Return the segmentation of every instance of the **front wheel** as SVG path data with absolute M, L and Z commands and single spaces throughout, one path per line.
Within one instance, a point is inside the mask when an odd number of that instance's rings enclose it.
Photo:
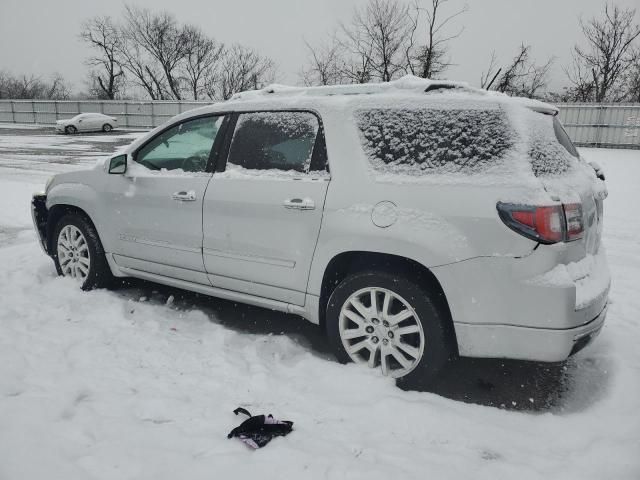
M 110 286 L 113 282 L 114 278 L 107 263 L 102 245 L 94 227 L 84 216 L 72 213 L 61 218 L 54 229 L 53 244 L 53 258 L 58 274 L 76 280 L 83 290 Z
M 77 133 L 77 129 L 75 126 L 71 125 L 70 125 L 65 128 L 65 132 L 68 134 L 73 134 Z
M 103 132 L 107 133 L 111 131 L 112 130 L 112 126 L 109 124 L 104 124 L 102 128 Z
M 369 271 L 350 275 L 338 285 L 329 298 L 326 313 L 326 325 L 328 337 L 337 358 L 343 363 L 354 362 L 380 371 L 383 375 L 395 378 L 400 387 L 410 389 L 428 388 L 440 374 L 453 355 L 445 324 L 447 318 L 429 292 L 408 278 L 381 271 Z

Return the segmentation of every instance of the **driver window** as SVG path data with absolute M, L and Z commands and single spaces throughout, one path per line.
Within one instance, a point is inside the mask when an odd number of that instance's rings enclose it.
M 137 153 L 135 161 L 151 170 L 182 170 L 188 172 L 205 172 L 210 153 L 214 142 L 223 120 L 223 115 L 213 117 L 205 117 L 186 121 L 170 128 L 153 139 L 141 148 Z

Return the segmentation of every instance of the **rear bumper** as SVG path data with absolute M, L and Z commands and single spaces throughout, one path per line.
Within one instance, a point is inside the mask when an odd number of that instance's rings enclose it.
M 31 211 L 34 227 L 38 235 L 41 247 L 46 254 L 49 255 L 47 243 L 47 236 L 46 238 L 48 211 L 46 205 L 46 194 L 34 194 L 31 203 Z
M 591 343 L 600 332 L 604 324 L 608 306 L 605 305 L 604 309 L 591 321 L 578 327 L 566 329 L 555 329 L 535 328 L 507 325 L 455 324 L 455 328 L 461 356 L 492 358 L 506 358 L 533 361 L 550 362 L 558 362 L 566 359 Z
M 561 245 L 537 249 L 528 256 L 519 258 L 493 257 L 481 257 L 431 269 L 445 290 L 453 320 L 458 343 L 458 350 L 461 356 L 492 358 L 507 358 L 551 362 L 562 361 L 595 338 L 605 320 L 610 284 L 610 278 L 605 251 L 602 247 L 595 255 L 572 262 L 561 260 L 567 246 Z

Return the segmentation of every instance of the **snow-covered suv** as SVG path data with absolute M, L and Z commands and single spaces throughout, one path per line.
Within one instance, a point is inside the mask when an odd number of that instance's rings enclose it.
M 454 356 L 493 357 L 559 362 L 582 348 L 601 331 L 605 317 L 610 279 L 604 251 L 600 243 L 605 185 L 581 158 L 548 104 L 476 90 L 459 83 L 435 82 L 407 77 L 387 84 L 303 88 L 277 86 L 236 95 L 232 100 L 185 112 L 136 141 L 123 152 L 91 170 L 56 175 L 33 201 L 34 221 L 45 251 L 52 257 L 59 274 L 76 278 L 85 289 L 107 285 L 116 277 L 132 276 L 214 296 L 300 315 L 324 328 L 339 360 L 360 362 L 411 387 L 428 384 Z

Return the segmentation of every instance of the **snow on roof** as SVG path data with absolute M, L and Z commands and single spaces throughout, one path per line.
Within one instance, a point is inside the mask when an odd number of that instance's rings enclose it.
M 349 84 L 305 87 L 296 87 L 277 84 L 273 84 L 261 89 L 241 92 L 233 95 L 229 101 L 252 101 L 271 100 L 276 98 L 337 96 L 348 95 L 398 94 L 402 95 L 427 93 L 432 94 L 449 92 L 464 93 L 472 96 L 493 98 L 516 103 L 538 112 L 554 115 L 558 114 L 558 109 L 551 105 L 537 100 L 518 97 L 510 97 L 506 94 L 472 87 L 468 83 L 464 82 L 445 80 L 434 80 L 421 78 L 411 75 L 407 75 L 396 80 L 380 83 Z

